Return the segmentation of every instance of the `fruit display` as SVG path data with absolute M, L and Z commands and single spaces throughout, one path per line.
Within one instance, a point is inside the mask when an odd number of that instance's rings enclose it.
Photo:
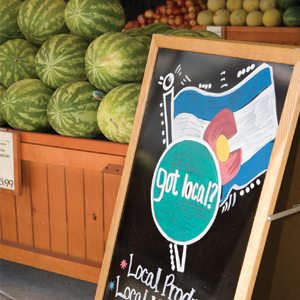
M 21 32 L 27 40 L 37 45 L 41 45 L 46 39 L 57 34 L 67 32 L 67 27 L 65 23 L 64 12 L 65 12 L 66 2 L 63 0 L 53 0 L 49 1 L 41 0 L 25 0 L 22 4 L 19 10 L 17 18 L 18 25 Z
M 125 14 L 124 10 L 119 1 L 115 0 L 111 1 L 103 0 L 69 0 L 65 12 L 65 20 L 68 27 L 72 33 L 79 35 L 89 40 L 92 40 L 104 33 L 111 31 L 120 31 L 125 23 Z
M 86 81 L 75 81 L 73 82 L 67 83 L 59 87 L 54 93 L 50 99 L 47 109 L 47 115 L 52 128 L 58 133 L 65 136 L 80 137 L 85 137 L 92 138 L 100 135 L 100 134 L 97 122 L 97 112 L 100 101 L 99 101 L 93 97 L 93 92 L 96 88 Z
M 152 34 L 216 39 L 220 38 L 216 33 L 201 29 L 195 25 L 274 26 L 285 24 L 287 26 L 299 26 L 299 0 L 172 0 L 160 1 L 156 7 L 147 8 L 130 19 L 126 19 L 126 8 L 122 1 L 116 0 L 109 1 L 105 0 L 0 0 L 0 126 L 9 126 L 18 130 L 56 133 L 65 136 L 92 138 L 105 138 L 114 142 L 128 143 L 150 46 Z
M 1 112 L 1 109 L 0 112 L 0 126 L 2 126 L 6 125 L 6 122 Z M 0 104 L 1 102 L 1 98 L 6 90 L 6 88 L 4 86 L 0 85 Z
M 203 26 L 215 25 L 218 26 L 264 26 L 269 27 L 284 26 L 299 26 L 299 13 L 297 13 L 297 9 L 294 8 L 291 17 L 283 17 L 285 10 L 289 7 L 299 5 L 299 0 L 207 0 L 207 9 L 200 11 L 197 15 L 197 24 Z M 292 22 L 286 21 L 288 18 Z
M 85 67 L 85 53 L 89 44 L 81 37 L 71 34 L 59 34 L 48 39 L 43 43 L 36 55 L 35 60 L 35 65 L 36 71 L 40 79 L 47 85 L 53 88 L 57 88 L 62 85 L 68 82 L 78 80 L 86 80 Z
M 296 26 L 300 26 L 300 4 L 297 6 L 292 6 L 287 8 L 284 12 L 283 17 L 283 21 L 286 26 L 292 27 Z
M 99 127 L 101 131 L 108 139 L 112 141 L 124 143 L 128 143 L 130 138 L 131 133 L 137 105 L 139 95 L 141 87 L 140 83 L 130 83 L 117 86 L 108 93 L 106 95 L 100 104 L 97 114 L 97 118 Z
M 1 6 L 0 13 L 0 45 L 6 41 L 10 39 L 18 38 L 22 37 L 20 30 L 17 23 L 17 16 L 22 2 L 18 0 L 0 0 L 0 8 Z
M 123 83 L 136 82 L 141 82 L 143 76 L 148 54 L 148 47 L 138 39 L 125 33 L 119 32 L 110 32 L 102 35 L 95 39 L 90 45 L 87 50 L 85 58 L 87 79 L 101 91 L 107 92 L 113 88 Z
M 11 85 L 0 99 L 0 109 L 1 113 L 8 124 L 15 129 L 29 131 L 36 131 L 40 132 L 47 131 L 50 127 L 47 115 L 47 108 L 50 98 L 53 94 L 53 90 L 45 85 L 38 79 L 25 79 L 18 81 Z
M 6 41 L 1 47 L 0 50 L 0 82 L 3 86 L 8 87 L 15 82 L 22 79 L 29 78 L 36 78 L 37 76 L 35 66 L 35 57 L 38 49 L 26 40 L 22 39 L 14 39 Z
M 166 0 L 165 4 L 157 6 L 155 10 L 150 9 L 146 10 L 143 14 L 138 15 L 137 20 L 131 20 L 127 22 L 124 28 L 127 29 L 141 27 L 154 23 L 158 23 L 167 24 L 173 27 L 178 28 L 184 27 L 185 28 L 191 28 L 197 24 L 197 14 L 201 11 L 206 8 L 205 0 Z

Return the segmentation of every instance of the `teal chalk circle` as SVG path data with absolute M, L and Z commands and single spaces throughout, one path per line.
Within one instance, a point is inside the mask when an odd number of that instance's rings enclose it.
M 151 191 L 151 206 L 153 219 L 160 233 L 169 241 L 180 245 L 186 245 L 191 244 L 199 240 L 205 235 L 212 225 L 216 217 L 219 205 L 221 193 L 221 183 L 219 165 L 214 153 L 208 144 L 204 141 L 198 141 L 190 139 L 185 139 L 169 145 L 160 158 L 156 166 L 152 180 Z

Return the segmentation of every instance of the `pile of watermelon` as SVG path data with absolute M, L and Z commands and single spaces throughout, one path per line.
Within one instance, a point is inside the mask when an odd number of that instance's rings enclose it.
M 124 9 L 118 0 L 24 0 L 0 0 L 0 126 L 9 126 L 18 130 L 41 132 L 51 132 L 66 136 L 92 138 L 105 137 L 112 141 L 124 143 L 129 142 L 151 40 L 152 33 L 162 33 L 176 35 L 208 36 L 206 31 L 197 33 L 186 29 L 175 29 L 165 24 L 156 23 L 138 29 L 124 30 L 124 26 L 127 20 Z M 208 34 L 211 37 L 217 37 L 212 34 Z

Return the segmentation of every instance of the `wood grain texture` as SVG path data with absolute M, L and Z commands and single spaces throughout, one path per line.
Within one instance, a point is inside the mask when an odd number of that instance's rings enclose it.
M 33 214 L 31 198 L 31 190 L 30 186 L 31 182 L 30 163 L 27 161 L 23 161 L 22 164 L 22 194 L 15 197 L 16 209 L 16 213 L 18 233 L 18 243 L 23 246 L 34 247 L 33 234 Z
M 51 252 L 55 254 L 59 254 L 68 255 L 68 249 L 67 238 L 68 240 L 67 227 L 66 190 L 65 167 L 49 164 L 47 166 L 47 180 L 48 188 L 49 210 L 49 222 L 50 230 L 51 248 Z
M 34 163 L 30 162 L 31 186 L 31 198 L 32 202 L 33 222 L 34 247 L 38 249 L 50 251 L 50 235 L 49 212 L 48 193 L 47 182 L 47 178 L 46 163 Z
M 105 207 L 104 206 L 103 183 L 103 174 L 100 172 L 92 171 L 88 170 L 84 170 L 85 201 L 85 208 L 86 230 L 86 257 L 87 261 L 99 264 L 99 266 L 102 262 L 104 254 L 104 223 L 103 225 Z
M 71 168 L 66 168 L 66 185 L 67 207 L 67 215 L 68 221 L 67 225 L 68 237 L 68 255 L 75 258 L 85 259 L 85 219 L 84 206 L 85 208 L 84 197 L 83 172 L 81 169 Z

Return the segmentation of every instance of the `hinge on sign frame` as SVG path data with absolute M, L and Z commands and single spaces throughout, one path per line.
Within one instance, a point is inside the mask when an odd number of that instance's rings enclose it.
M 105 168 L 102 170 L 104 174 L 105 173 L 118 175 L 122 175 L 123 170 L 123 166 L 122 165 L 108 164 L 107 164 Z

